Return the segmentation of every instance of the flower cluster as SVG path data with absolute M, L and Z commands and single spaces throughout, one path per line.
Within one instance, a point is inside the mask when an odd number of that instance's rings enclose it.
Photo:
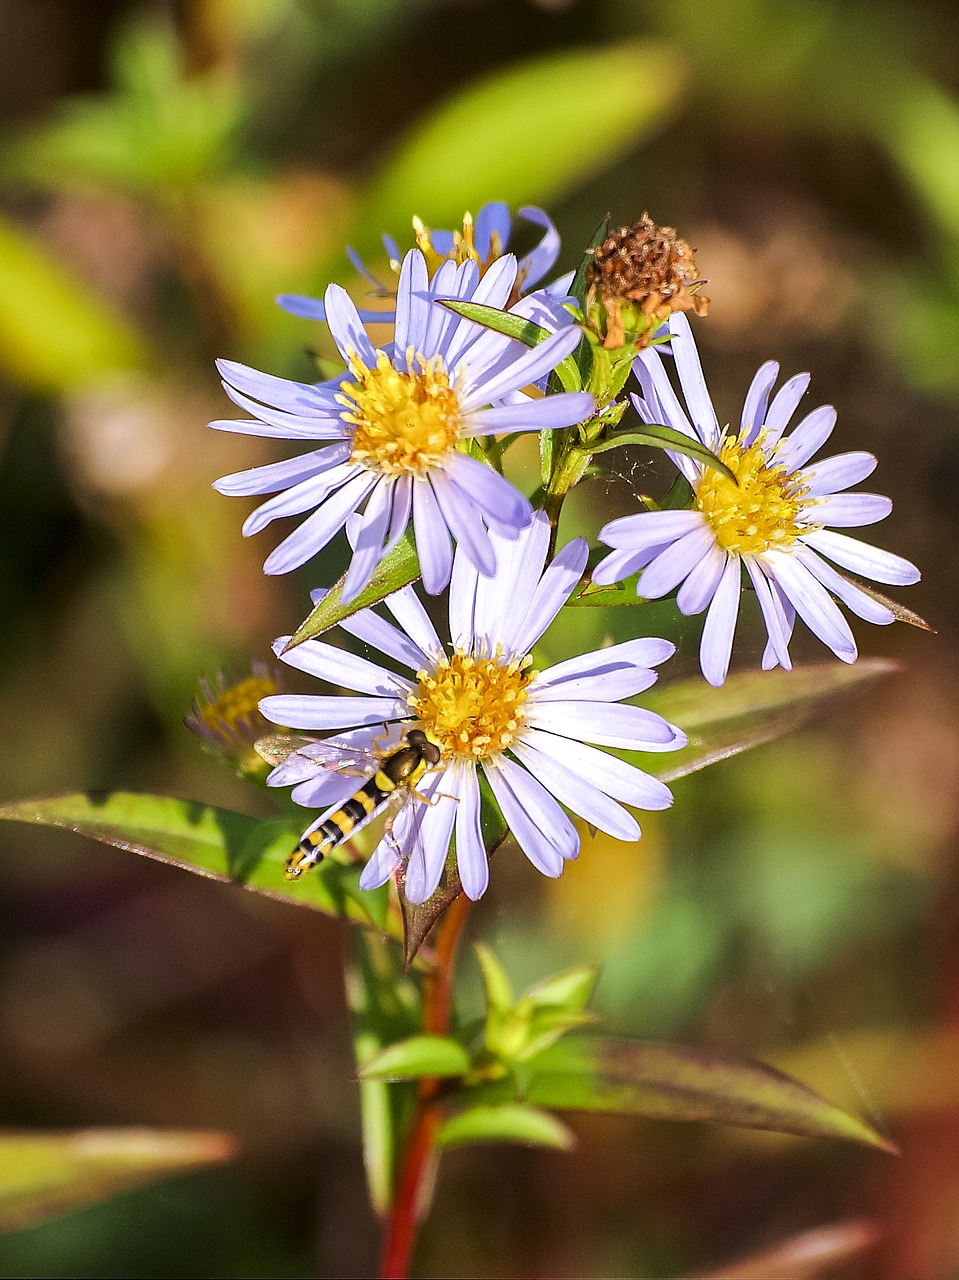
M 485 892 L 490 874 L 483 815 L 493 814 L 540 872 L 555 877 L 580 849 L 571 815 L 627 843 L 641 834 L 631 809 L 661 810 L 672 801 L 665 784 L 617 752 L 666 753 L 686 745 L 684 731 L 631 700 L 650 688 L 674 645 L 645 634 L 536 669 L 533 651 L 557 614 L 587 583 L 588 546 L 579 537 L 556 549 L 558 521 L 570 474 L 583 475 L 591 451 L 616 447 L 626 379 L 636 377 L 632 405 L 681 472 L 668 509 L 654 507 L 607 522 L 599 538 L 610 550 L 591 573 L 598 587 L 636 575 L 641 600 L 675 595 L 681 614 L 706 613 L 700 653 L 703 675 L 714 686 L 726 680 L 743 587 L 755 592 L 769 636 L 762 666 L 790 668 L 789 643 L 797 615 L 842 661 L 854 661 L 857 647 L 837 600 L 864 620 L 893 622 L 896 607 L 843 573 L 845 569 L 882 583 L 914 583 L 919 573 L 908 561 L 835 531 L 881 520 L 891 510 L 887 498 L 847 491 L 873 471 L 875 458 L 857 451 L 810 463 L 833 429 L 835 410 L 816 407 L 787 433 L 810 379 L 799 374 L 773 393 L 780 367 L 764 363 L 748 389 L 738 429 L 719 428 L 685 311 L 706 312 L 699 273 L 687 244 L 647 218 L 600 240 L 583 261 L 580 293 L 569 298 L 570 274 L 536 289 L 559 255 L 558 235 L 542 210 L 521 210 L 545 235 L 522 261 L 507 251 L 511 228 L 506 206 L 491 203 L 457 232 L 432 232 L 415 219 L 416 245 L 402 259 L 394 242 L 385 242 L 398 281 L 394 292 L 353 259 L 393 310 L 360 313 L 343 288 L 331 283 L 322 301 L 295 295 L 280 300 L 293 313 L 326 322 L 346 368 L 339 377 L 317 384 L 293 382 L 224 360 L 219 366 L 228 395 L 250 417 L 211 423 L 217 429 L 301 442 L 304 453 L 216 481 L 225 495 L 271 495 L 248 516 L 242 532 L 253 535 L 279 517 L 307 516 L 265 560 L 266 573 L 285 573 L 305 565 L 345 529 L 353 555 L 338 591 L 340 628 L 375 653 L 368 659 L 324 640 L 279 638 L 274 649 L 284 663 L 348 693 L 267 694 L 258 710 L 275 725 L 320 736 L 275 753 L 270 785 L 292 788 L 293 801 L 319 812 L 287 866 L 294 878 L 380 813 L 394 792 L 402 800 L 361 874 L 361 887 L 371 889 L 394 877 L 412 903 L 428 900 L 452 871 L 451 846 L 462 889 L 473 899 Z M 387 616 L 350 606 L 410 531 L 426 593 L 448 592 L 448 636 L 440 638 L 413 585 L 385 596 Z M 507 448 L 528 433 L 544 433 L 542 510 L 503 471 Z M 374 320 L 393 323 L 393 342 L 376 348 L 365 327 Z

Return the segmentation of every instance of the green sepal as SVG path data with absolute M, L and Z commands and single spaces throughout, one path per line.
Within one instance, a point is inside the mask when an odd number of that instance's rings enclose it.
M 680 510 L 689 508 L 692 504 L 693 491 L 687 479 L 679 473 L 670 488 L 656 506 L 649 509 L 668 510 Z M 650 505 L 647 500 L 646 505 Z
M 504 1142 L 566 1150 L 575 1146 L 575 1136 L 567 1126 L 546 1111 L 518 1103 L 505 1103 L 500 1105 L 474 1106 L 449 1117 L 440 1127 L 435 1140 L 438 1147 L 453 1147 L 479 1143 Z
M 470 1057 L 462 1045 L 451 1037 L 420 1035 L 393 1043 L 359 1066 L 359 1075 L 362 1080 L 398 1081 L 425 1078 L 444 1078 L 465 1076 L 471 1067 Z
M 345 575 L 326 593 L 289 641 L 284 652 L 322 633 L 356 613 L 380 602 L 390 595 L 417 580 L 421 574 L 412 531 L 408 530 L 390 552 L 379 561 L 367 586 L 346 606 L 340 602 Z

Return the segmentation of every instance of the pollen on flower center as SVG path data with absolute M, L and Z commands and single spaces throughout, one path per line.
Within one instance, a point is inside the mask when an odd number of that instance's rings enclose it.
M 410 694 L 409 707 L 445 755 L 481 759 L 507 749 L 521 729 L 528 686 L 535 673 L 529 667 L 529 658 L 513 659 L 504 665 L 492 658 L 479 658 L 455 652 L 449 659 L 444 659 L 433 672 L 420 672 L 418 687 Z
M 214 732 L 222 732 L 224 728 L 233 733 L 239 732 L 251 717 L 258 714 L 258 704 L 261 699 L 276 692 L 276 683 L 265 676 L 254 675 L 224 689 L 210 702 L 198 709 L 205 725 Z
M 714 468 L 707 468 L 696 490 L 695 505 L 709 520 L 719 544 L 726 550 L 743 554 L 760 554 L 772 548 L 788 547 L 802 531 L 797 519 L 805 505 L 808 490 L 799 473 L 788 473 L 783 465 L 775 463 L 775 451 L 768 455 L 763 446 L 763 433 L 747 448 L 740 437 L 727 438 L 720 448 L 719 457 L 736 476 L 736 483 Z
M 406 356 L 407 370 L 396 370 L 385 352 L 378 352 L 375 367 L 369 368 L 355 355 L 351 356 L 349 368 L 354 380 L 341 382 L 337 399 L 344 408 L 343 419 L 354 426 L 351 460 L 371 470 L 393 475 L 409 472 L 420 475 L 439 465 L 458 442 L 461 417 L 458 395 L 440 357 L 424 358 L 410 348 Z

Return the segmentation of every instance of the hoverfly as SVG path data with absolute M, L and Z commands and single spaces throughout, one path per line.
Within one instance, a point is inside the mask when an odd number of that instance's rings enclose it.
M 373 740 L 372 749 L 360 749 L 341 742 L 300 738 L 289 735 L 274 735 L 258 740 L 254 748 L 269 763 L 277 765 L 294 760 L 315 775 L 317 765 L 343 774 L 375 771 L 350 797 L 307 829 L 287 860 L 284 872 L 285 879 L 295 880 L 370 821 L 400 792 L 431 802 L 417 791 L 417 783 L 441 762 L 440 750 L 421 729 L 410 729 L 394 746 L 382 749 L 376 744 L 384 742 L 388 734 Z

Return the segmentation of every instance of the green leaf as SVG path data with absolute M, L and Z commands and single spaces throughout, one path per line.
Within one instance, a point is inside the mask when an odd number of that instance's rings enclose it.
M 592 996 L 598 976 L 598 965 L 588 965 L 573 968 L 539 982 L 529 989 L 526 997 L 538 1008 L 557 1006 L 570 1011 L 580 1012 L 584 1010 Z
M 28 1226 L 152 1182 L 231 1160 L 235 1154 L 234 1140 L 226 1133 L 217 1132 L 119 1128 L 39 1133 L 0 1131 L 0 1232 Z
M 507 974 L 491 950 L 484 943 L 475 943 L 474 947 L 482 974 L 488 1010 L 502 1012 L 511 1008 L 513 1003 L 513 993 Z
M 465 210 L 476 211 L 492 194 L 512 205 L 527 202 L 547 203 L 609 166 L 657 128 L 672 113 L 684 87 L 685 71 L 678 49 L 650 42 L 629 42 L 548 55 L 509 67 L 467 87 L 438 107 L 411 132 L 378 174 L 357 214 L 357 224 L 371 240 L 381 230 L 398 232 L 408 227 L 411 213 L 418 213 L 429 226 L 458 225 Z
M 366 893 L 358 889 L 360 867 L 328 859 L 297 883 L 285 881 L 282 870 L 298 833 L 285 821 L 259 821 L 234 811 L 168 797 L 119 792 L 77 794 L 0 805 L 0 819 L 66 829 L 219 881 L 233 882 L 282 901 L 306 907 L 383 930 L 396 930 L 396 925 L 387 915 L 386 891 Z
M 520 1048 L 514 1050 L 509 1057 L 513 1063 L 528 1062 L 555 1043 L 569 1031 L 593 1025 L 599 1020 L 595 1015 L 584 1012 L 579 1013 L 555 1007 L 547 1006 L 533 1011 L 525 1022 L 524 1030 L 524 1041 Z
M 443 1123 L 436 1136 L 436 1146 L 441 1147 L 463 1146 L 473 1143 L 505 1142 L 567 1150 L 575 1146 L 575 1137 L 569 1128 L 549 1113 L 529 1106 L 509 1103 L 495 1106 L 476 1106 L 452 1116 Z
M 404 1080 L 431 1077 L 453 1077 L 466 1075 L 470 1068 L 470 1058 L 463 1046 L 449 1037 L 423 1035 L 411 1037 L 392 1044 L 361 1065 L 359 1071 L 361 1079 Z
M 837 662 L 799 666 L 788 672 L 778 668 L 768 672 L 750 671 L 730 676 L 722 687 L 714 689 L 699 679 L 655 688 L 644 695 L 643 704 L 682 728 L 689 737 L 689 745 L 679 751 L 663 754 L 628 753 L 625 757 L 667 782 L 792 731 L 811 717 L 824 703 L 851 692 L 871 681 L 899 670 L 897 663 L 881 659 L 861 659 L 852 665 Z
M 637 445 L 667 450 L 685 455 L 717 470 L 738 484 L 736 477 L 729 467 L 704 445 L 679 431 L 662 424 L 650 424 L 637 429 L 629 429 L 612 434 L 599 444 L 590 446 L 590 451 L 596 454 L 627 445 Z
M 526 1104 L 554 1109 L 605 1112 L 669 1120 L 713 1123 L 802 1135 L 843 1139 L 895 1153 L 896 1148 L 866 1123 L 840 1110 L 809 1088 L 773 1068 L 682 1045 L 597 1039 L 560 1042 L 528 1066 L 533 1072 L 523 1093 Z M 474 1096 L 488 1103 L 513 1088 L 506 1081 L 476 1086 Z
M 16 382 L 32 391 L 61 393 L 111 374 L 142 368 L 149 363 L 146 349 L 136 331 L 118 314 L 10 224 L 0 220 L 0 365 Z
M 483 304 L 450 300 L 443 300 L 441 305 L 454 312 L 485 327 L 521 342 L 532 349 L 553 335 L 550 331 L 532 321 Z M 578 391 L 582 389 L 579 371 L 573 356 L 568 356 L 553 369 L 565 391 Z
M 318 635 L 363 609 L 376 604 L 419 578 L 420 570 L 412 532 L 408 530 L 393 549 L 379 562 L 366 588 L 346 606 L 340 602 L 345 575 L 322 597 L 306 620 L 300 625 L 287 646 L 288 650 Z

